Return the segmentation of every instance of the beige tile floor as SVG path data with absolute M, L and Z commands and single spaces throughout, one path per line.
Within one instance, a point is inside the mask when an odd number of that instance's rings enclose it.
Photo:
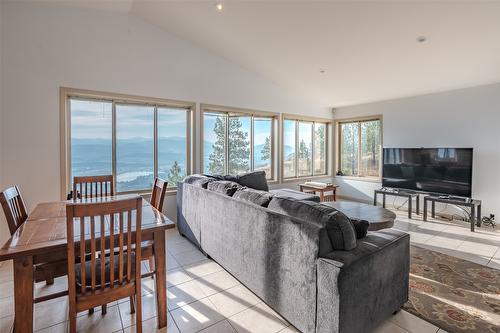
M 282 318 L 216 263 L 202 255 L 193 245 L 179 235 L 176 230 L 168 231 L 168 327 L 161 332 L 184 333 L 195 332 L 214 333 L 273 332 L 292 333 L 297 331 Z M 500 268 L 500 232 L 485 227 L 477 229 L 476 233 L 471 233 L 467 223 L 435 221 L 423 222 L 418 215 L 412 220 L 407 220 L 405 212 L 397 211 L 398 217 L 394 228 L 410 232 L 412 243 L 495 268 Z M 86 312 L 79 315 L 77 322 L 79 332 L 134 332 L 135 317 L 129 313 L 129 300 L 125 300 L 108 305 L 108 313 L 102 317 L 99 310 L 89 317 Z M 35 305 L 35 332 L 65 332 L 67 327 L 67 299 L 62 298 Z M 376 329 L 374 333 L 447 333 L 437 327 L 406 312 L 402 311 L 386 321 Z M 8 332 L 12 329 L 13 317 L 13 300 L 12 263 L 6 262 L 0 265 L 0 333 Z M 143 279 L 143 332 L 156 332 L 156 316 L 153 279 Z M 35 292 L 39 295 L 66 288 L 66 278 L 60 278 L 49 288 L 42 283 L 36 285 Z

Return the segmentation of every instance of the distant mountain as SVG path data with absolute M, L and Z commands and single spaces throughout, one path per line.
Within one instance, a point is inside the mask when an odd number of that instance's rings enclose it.
M 102 174 L 111 173 L 112 157 L 112 142 L 108 139 L 85 139 L 73 138 L 71 151 L 72 165 L 74 174 Z M 142 171 L 152 168 L 154 155 L 154 144 L 152 139 L 140 138 L 133 138 L 129 139 L 121 139 L 117 140 L 117 169 L 119 173 L 137 171 Z M 166 172 L 176 160 L 184 171 L 185 165 L 186 139 L 179 137 L 161 137 L 158 141 L 158 161 L 160 171 Z
M 111 150 L 112 143 L 110 139 L 88 139 L 72 138 L 72 156 L 73 166 L 79 168 L 87 169 L 92 167 L 107 170 L 111 170 Z M 127 169 L 146 166 L 152 163 L 153 155 L 153 140 L 144 138 L 117 139 L 117 160 L 119 169 L 123 168 Z M 158 144 L 159 162 L 160 168 L 164 165 L 171 165 L 174 161 L 178 161 L 183 168 L 185 161 L 186 139 L 181 137 L 160 137 Z M 204 164 L 208 165 L 210 155 L 213 151 L 213 142 L 208 141 L 204 141 Z M 260 165 L 266 163 L 261 158 L 261 152 L 265 144 L 255 145 L 255 164 Z M 283 147 L 285 157 L 293 157 L 294 151 L 293 147 L 287 145 Z

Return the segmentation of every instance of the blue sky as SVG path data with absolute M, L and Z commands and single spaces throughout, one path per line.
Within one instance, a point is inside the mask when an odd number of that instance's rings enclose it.
M 104 101 L 87 101 L 72 99 L 70 103 L 71 111 L 71 134 L 73 138 L 88 139 L 111 139 L 112 133 L 112 103 Z M 117 104 L 117 139 L 126 139 L 138 137 L 153 138 L 153 119 L 154 108 L 147 106 L 125 105 Z M 185 110 L 181 109 L 167 108 L 159 108 L 158 124 L 160 137 L 186 137 L 186 115 Z

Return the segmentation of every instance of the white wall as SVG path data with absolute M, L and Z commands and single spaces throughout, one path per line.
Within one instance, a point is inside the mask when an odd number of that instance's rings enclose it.
M 287 93 L 274 84 L 232 63 L 177 38 L 153 26 L 126 14 L 94 11 L 46 4 L 23 2 L 4 2 L 3 7 L 3 38 L 2 42 L 3 70 L 3 145 L 4 149 L 2 157 L 4 185 L 19 184 L 30 210 L 37 202 L 59 199 L 60 170 L 59 159 L 59 87 L 62 86 L 215 104 L 278 112 L 307 114 L 323 117 L 331 117 L 329 110 L 302 99 L 294 93 Z M 173 201 L 165 205 L 171 214 Z
M 2 86 L 3 69 L 2 52 L 3 28 L 3 3 L 4 2 L 0 1 L 0 190 L 4 190 L 3 175 L 3 164 L 5 160 L 3 153 L 2 137 L 4 132 L 3 125 L 3 109 Z M 0 243 L 7 238 L 9 234 L 9 230 L 4 217 L 3 212 L 0 212 Z
M 490 213 L 500 213 L 500 178 L 499 174 L 500 158 L 500 84 L 496 84 L 447 92 L 348 107 L 338 109 L 335 114 L 336 119 L 383 114 L 383 147 L 474 147 L 473 176 L 473 197 L 483 200 L 483 215 Z M 341 179 L 338 177 L 334 180 L 341 185 L 340 193 L 345 196 L 362 200 L 373 200 L 373 190 L 380 187 L 380 183 L 371 183 Z

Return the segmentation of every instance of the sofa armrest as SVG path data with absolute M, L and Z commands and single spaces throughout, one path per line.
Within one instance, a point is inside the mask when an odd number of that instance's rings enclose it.
M 409 271 L 409 256 L 410 246 L 408 234 L 392 229 L 386 229 L 375 232 L 369 232 L 366 237 L 358 241 L 357 247 L 350 251 L 333 251 L 318 260 L 318 297 L 317 332 L 358 333 L 370 331 L 387 318 L 395 311 L 401 308 L 408 299 Z

